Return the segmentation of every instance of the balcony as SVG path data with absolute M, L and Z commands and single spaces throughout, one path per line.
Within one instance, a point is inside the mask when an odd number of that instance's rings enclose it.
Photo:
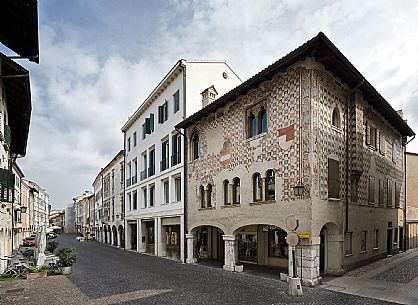
M 155 173 L 155 167 L 153 166 L 154 167 L 149 167 L 148 170 L 148 177 L 150 177 L 154 175 Z
M 169 160 L 170 159 L 166 158 L 161 161 L 160 162 L 160 171 L 164 171 L 164 170 L 168 169 L 169 165 Z
M 180 163 L 181 161 L 181 156 L 179 152 L 176 153 L 171 156 L 171 165 L 174 166 Z
M 147 171 L 145 170 L 141 172 L 140 175 L 140 179 L 141 181 L 147 178 Z

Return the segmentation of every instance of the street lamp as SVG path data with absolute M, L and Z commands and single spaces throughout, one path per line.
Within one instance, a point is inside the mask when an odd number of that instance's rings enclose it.
M 305 187 L 302 181 L 300 181 L 296 184 L 298 185 L 293 186 L 294 194 L 295 196 L 299 197 L 303 196 L 304 191 Z

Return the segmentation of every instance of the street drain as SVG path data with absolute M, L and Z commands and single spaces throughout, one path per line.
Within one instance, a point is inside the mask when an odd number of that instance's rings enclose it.
M 14 293 L 23 292 L 24 290 L 24 288 L 17 288 L 13 289 L 9 289 L 4 292 L 8 293 Z

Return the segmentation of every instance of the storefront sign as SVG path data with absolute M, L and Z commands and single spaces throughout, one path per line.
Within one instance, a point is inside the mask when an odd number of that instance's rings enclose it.
M 302 232 L 296 232 L 299 238 L 304 239 L 310 238 L 311 236 L 311 232 L 304 231 Z

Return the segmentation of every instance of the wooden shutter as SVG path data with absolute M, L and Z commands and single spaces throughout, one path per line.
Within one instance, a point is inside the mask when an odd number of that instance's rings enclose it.
M 150 115 L 150 131 L 153 132 L 154 130 L 154 115 L 152 112 Z
M 340 198 L 340 176 L 339 161 L 331 159 L 328 159 L 328 197 L 331 198 Z
M 401 184 L 397 182 L 395 182 L 395 207 L 400 207 L 400 190 Z
M 147 118 L 145 120 L 145 132 L 146 134 L 150 134 L 151 132 L 150 124 L 150 120 L 151 119 Z
M 369 131 L 370 126 L 369 126 L 368 122 L 366 122 L 365 127 L 365 139 L 366 145 L 369 145 L 370 143 L 370 129 Z
M 162 114 L 163 116 L 163 109 L 162 111 L 163 106 L 158 106 L 158 123 L 163 123 L 163 119 Z

